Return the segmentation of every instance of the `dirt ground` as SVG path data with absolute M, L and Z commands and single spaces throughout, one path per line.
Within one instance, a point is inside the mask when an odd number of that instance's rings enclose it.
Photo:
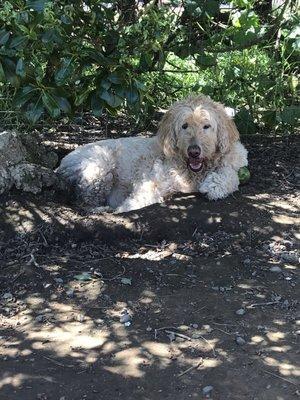
M 298 307 L 299 245 L 299 141 L 296 137 L 265 139 L 243 139 L 250 151 L 251 181 L 237 193 L 223 201 L 209 202 L 201 195 L 176 196 L 168 203 L 121 215 L 84 215 L 51 190 L 38 197 L 17 193 L 0 197 L 0 400 L 116 400 L 214 399 L 219 400 L 286 400 L 300 397 L 300 348 L 299 343 L 300 325 Z M 57 142 L 56 147 L 62 155 L 66 150 Z M 91 141 L 91 135 L 86 135 L 83 141 Z

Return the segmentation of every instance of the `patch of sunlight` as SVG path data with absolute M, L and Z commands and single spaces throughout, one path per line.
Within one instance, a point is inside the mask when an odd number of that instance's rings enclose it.
M 169 205 L 168 208 L 172 210 L 186 210 L 186 207 L 181 205 Z
M 214 358 L 205 358 L 199 369 L 215 368 L 216 367 L 220 366 L 222 363 L 222 361 Z
M 155 356 L 160 357 L 167 357 L 169 356 L 169 352 L 170 350 L 169 345 L 163 343 L 151 342 L 144 342 L 143 345 L 144 349 L 145 347 L 149 353 Z
M 123 255 L 122 258 L 137 259 L 143 259 L 153 261 L 158 261 L 163 259 L 172 255 L 173 251 L 169 249 L 163 250 L 162 251 L 158 249 L 159 250 L 149 250 L 145 253 L 142 254 L 138 253 L 131 255 Z
M 275 319 L 272 321 L 277 325 L 278 325 L 282 326 L 286 324 L 287 323 L 283 320 Z
M 114 374 L 117 374 L 125 377 L 140 378 L 144 376 L 144 372 L 140 368 L 141 364 L 148 362 L 147 358 L 141 355 L 139 348 L 131 348 L 129 349 L 122 350 L 116 353 L 115 352 L 114 363 L 119 364 L 114 366 L 104 366 L 104 369 Z
M 43 305 L 44 303 L 44 299 L 43 299 L 39 297 L 32 296 L 28 296 L 26 299 L 26 301 L 31 307 L 35 308 Z
M 300 376 L 300 368 L 294 365 L 287 362 L 283 362 L 279 360 L 277 360 L 272 357 L 267 357 L 264 359 L 264 363 L 269 366 L 278 368 L 279 371 L 282 375 L 287 376 Z
M 32 348 L 37 350 L 46 348 L 44 342 L 49 342 L 54 344 L 53 349 L 57 355 L 62 356 L 70 355 L 70 348 L 79 349 L 91 350 L 95 348 L 102 347 L 109 335 L 109 332 L 103 331 L 98 331 L 94 332 L 92 329 L 93 325 L 88 319 L 84 324 L 77 322 L 66 322 L 56 327 L 44 325 L 43 330 L 36 328 L 35 331 L 33 325 L 31 329 L 27 329 L 26 339 L 32 341 Z
M 259 335 L 255 335 L 251 337 L 251 341 L 250 344 L 252 345 L 256 345 L 264 341 L 265 340 L 264 337 L 263 337 Z
M 54 379 L 48 376 L 41 376 L 35 375 L 34 377 L 26 374 L 25 374 L 20 373 L 13 376 L 5 376 L 1 379 L 0 377 L 0 389 L 1 389 L 7 385 L 12 386 L 16 388 L 21 386 L 26 380 L 38 379 L 46 381 L 51 383 L 56 381 Z
M 292 204 L 289 202 L 284 202 L 272 201 L 268 203 L 269 205 L 274 207 L 275 208 L 283 208 L 281 209 L 291 211 L 293 212 L 297 212 L 299 210 L 296 204 Z
M 282 215 L 284 214 L 280 215 L 276 215 L 272 216 L 272 220 L 277 223 L 282 224 L 288 225 L 292 225 L 300 223 L 300 219 L 291 217 L 286 215 Z
M 272 346 L 267 348 L 267 350 L 273 351 L 276 352 L 286 352 L 292 349 L 292 347 L 291 346 L 283 345 L 281 346 Z
M 277 342 L 285 338 L 286 334 L 282 332 L 278 331 L 279 332 L 268 332 L 266 335 L 270 341 L 275 342 Z
M 208 221 L 209 224 L 217 223 L 221 223 L 222 221 L 222 217 L 214 217 L 210 216 L 207 221 Z
M 239 284 L 236 286 L 242 289 L 252 289 L 253 286 L 248 284 Z

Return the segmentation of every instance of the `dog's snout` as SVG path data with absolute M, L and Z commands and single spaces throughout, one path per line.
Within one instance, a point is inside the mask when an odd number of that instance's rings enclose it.
M 201 150 L 199 146 L 197 145 L 190 145 L 188 148 L 188 155 L 193 158 L 196 158 L 200 156 L 201 152 Z

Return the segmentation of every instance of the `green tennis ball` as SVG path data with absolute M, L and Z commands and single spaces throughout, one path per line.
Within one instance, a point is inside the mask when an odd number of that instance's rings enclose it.
M 250 178 L 250 173 L 249 169 L 245 166 L 245 167 L 240 168 L 238 172 L 238 176 L 239 178 L 240 184 L 245 184 Z

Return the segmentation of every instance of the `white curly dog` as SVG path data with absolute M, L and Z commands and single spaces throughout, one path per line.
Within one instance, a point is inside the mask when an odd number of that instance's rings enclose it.
M 227 114 L 224 107 L 205 96 L 196 96 L 177 102 L 167 111 L 160 124 L 157 136 L 149 138 L 136 137 L 102 140 L 79 147 L 64 158 L 56 172 L 74 189 L 77 198 L 84 205 L 99 211 L 111 209 L 117 212 L 125 212 L 138 209 L 156 203 L 163 202 L 165 198 L 177 192 L 190 193 L 199 191 L 212 200 L 224 198 L 238 189 L 239 182 L 238 171 L 242 166 L 247 166 L 247 151 L 239 140 L 239 134 L 233 121 Z

